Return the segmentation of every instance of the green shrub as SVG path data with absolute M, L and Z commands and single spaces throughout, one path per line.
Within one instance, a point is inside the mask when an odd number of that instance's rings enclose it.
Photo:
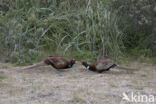
M 132 50 L 134 51 L 139 48 L 139 50 L 136 50 L 141 52 L 141 54 L 146 54 L 146 56 L 156 56 L 156 35 L 155 22 L 154 24 L 155 18 L 155 14 L 154 16 L 156 9 L 155 4 L 155 0 L 117 0 L 113 0 L 112 4 L 114 9 L 116 9 L 120 12 L 118 12 L 122 17 L 119 24 L 120 25 L 120 29 L 122 30 L 124 34 L 126 34 L 124 39 L 123 41 L 127 50 L 128 51 Z M 136 53 L 138 52 L 133 52 Z M 147 51 L 148 49 L 148 53 Z
M 115 0 L 110 1 L 106 0 L 63 0 L 65 1 L 57 0 L 14 0 L 10 1 L 6 0 L 2 0 L 2 4 L 6 5 L 0 5 L 0 49 L 0 57 L 4 58 L 6 62 L 12 62 L 18 64 L 30 64 L 35 61 L 40 61 L 42 58 L 53 54 L 70 57 L 70 58 L 85 59 L 92 61 L 97 59 L 106 57 L 110 57 L 116 60 L 124 55 L 125 52 L 135 54 L 133 55 L 139 56 L 139 54 L 143 54 L 146 56 L 153 56 L 156 50 L 155 47 L 155 28 L 150 24 L 154 24 L 150 18 L 154 19 L 152 14 L 147 17 L 145 15 L 141 16 L 141 11 L 149 11 L 151 7 L 146 9 L 146 1 L 142 1 L 130 0 L 133 2 L 125 1 Z M 133 4 L 132 8 L 129 4 Z M 142 6 L 142 9 L 137 8 Z M 135 11 L 136 13 L 131 12 Z

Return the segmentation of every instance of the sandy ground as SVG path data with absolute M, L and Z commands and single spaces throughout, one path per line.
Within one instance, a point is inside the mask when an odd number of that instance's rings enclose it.
M 155 96 L 155 102 L 150 104 L 156 104 L 156 66 L 149 65 L 141 63 L 135 63 L 135 62 L 130 65 L 141 70 L 133 72 L 122 70 L 115 69 L 111 69 L 111 71 L 100 74 L 88 71 L 85 70 L 83 66 L 79 65 L 75 65 L 73 68 L 65 70 L 66 71 L 60 72 L 56 71 L 55 69 L 49 66 L 45 67 L 42 67 L 34 69 L 21 71 L 14 69 L 21 69 L 18 67 L 13 67 L 10 65 L 0 64 L 0 104 L 134 104 L 147 104 L 149 103 L 141 103 L 129 102 L 122 99 L 124 92 L 129 95 L 133 92 L 142 94 L 147 95 L 151 95 Z

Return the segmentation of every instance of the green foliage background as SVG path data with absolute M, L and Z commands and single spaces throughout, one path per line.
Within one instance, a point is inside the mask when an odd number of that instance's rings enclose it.
M 155 19 L 155 14 L 156 8 L 154 4 L 156 2 L 153 0 L 89 0 L 1 0 L 0 3 L 0 56 L 1 60 L 7 62 L 11 62 L 19 64 L 29 64 L 35 61 L 40 61 L 45 57 L 49 55 L 58 55 L 65 56 L 71 58 L 75 58 L 81 60 L 85 59 L 89 60 L 93 60 L 105 57 L 110 57 L 116 60 L 128 55 L 137 57 L 141 56 L 150 57 L 156 56 L 156 28 L 154 23 Z

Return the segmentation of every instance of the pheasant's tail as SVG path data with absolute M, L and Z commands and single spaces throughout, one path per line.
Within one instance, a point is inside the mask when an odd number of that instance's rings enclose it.
M 115 66 L 115 68 L 126 70 L 129 70 L 134 71 L 139 70 L 134 68 L 129 68 L 120 66 L 116 65 L 118 66 Z
M 26 67 L 21 69 L 21 70 L 30 69 L 36 68 L 42 66 L 46 66 L 47 64 L 43 62 L 42 62 L 29 66 Z

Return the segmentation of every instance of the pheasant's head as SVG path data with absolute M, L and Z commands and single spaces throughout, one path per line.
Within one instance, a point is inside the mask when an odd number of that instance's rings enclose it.
M 75 61 L 77 60 L 73 59 L 71 60 L 72 64 L 75 64 L 77 62 Z
M 73 59 L 69 62 L 68 66 L 71 67 L 77 62 L 75 61 L 77 60 Z
M 84 61 L 82 63 L 80 63 L 88 69 L 89 67 L 88 63 Z

